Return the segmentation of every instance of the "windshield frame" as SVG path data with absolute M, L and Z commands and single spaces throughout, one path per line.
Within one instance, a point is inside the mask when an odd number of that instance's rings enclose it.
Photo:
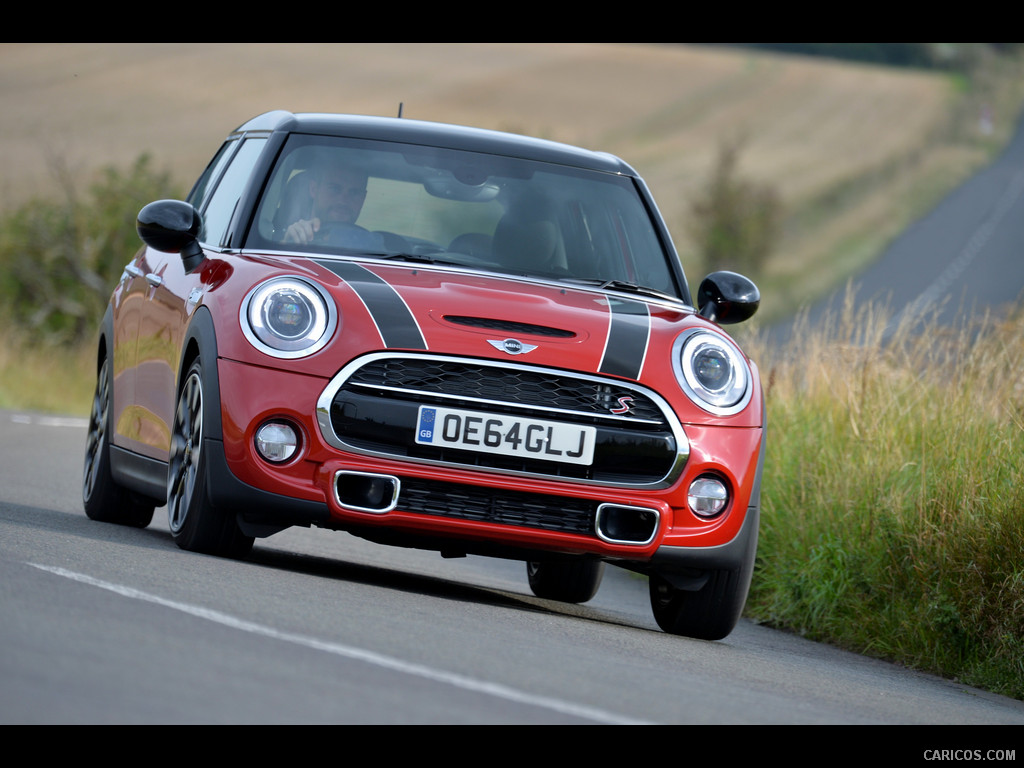
M 611 291 L 622 290 L 690 305 L 689 293 L 682 267 L 664 224 L 642 179 L 633 175 L 495 153 L 422 144 L 340 136 L 289 133 L 268 169 L 243 245 L 248 249 L 308 253 L 330 258 L 365 257 L 399 260 L 405 257 L 418 263 L 429 263 L 541 280 L 563 280 L 577 286 L 588 283 Z M 498 170 L 502 171 L 501 183 L 511 187 L 539 174 L 547 174 L 547 190 L 557 186 L 553 181 L 563 180 L 567 187 L 576 184 L 579 190 L 601 192 L 600 202 L 620 194 L 632 217 L 630 235 L 643 239 L 643 263 L 648 272 L 656 274 L 652 285 L 624 271 L 601 274 L 597 262 L 592 273 L 578 267 L 559 273 L 530 268 L 519 270 L 450 251 L 442 242 L 426 243 L 407 237 L 413 247 L 407 248 L 395 242 L 378 247 L 345 247 L 283 242 L 279 231 L 269 232 L 266 223 L 272 218 L 266 209 L 280 198 L 284 175 L 293 175 L 304 153 L 328 148 L 372 156 L 378 162 L 386 156 L 393 160 L 387 174 L 378 166 L 373 178 L 423 183 L 423 169 L 447 167 L 449 176 L 434 178 L 433 196 L 441 200 L 447 194 L 464 203 L 479 195 L 476 205 L 510 192 L 506 189 L 492 189 L 488 184 Z M 612 248 L 592 234 L 586 246 Z M 620 244 L 623 258 L 634 258 L 629 245 Z M 486 170 L 474 176 L 473 165 Z M 397 162 L 400 157 L 408 163 L 403 169 Z

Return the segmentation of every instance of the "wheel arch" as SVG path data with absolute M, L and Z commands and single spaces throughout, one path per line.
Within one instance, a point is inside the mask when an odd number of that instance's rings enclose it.
M 111 356 L 111 347 L 113 335 L 113 309 L 112 305 L 108 303 L 106 310 L 100 323 L 97 335 L 96 348 L 96 358 L 95 360 L 97 373 L 102 368 L 103 361 Z
M 212 314 L 208 308 L 200 305 L 194 313 L 182 342 L 181 355 L 178 366 L 176 394 L 180 395 L 184 382 L 189 370 L 196 359 L 202 359 L 202 380 L 204 399 L 210 406 L 204 414 L 204 433 L 207 438 L 222 440 L 222 428 L 221 403 L 218 368 L 217 334 Z

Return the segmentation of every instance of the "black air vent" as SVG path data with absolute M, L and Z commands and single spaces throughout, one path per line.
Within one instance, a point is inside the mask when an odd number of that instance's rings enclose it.
M 512 334 L 526 334 L 538 336 L 565 338 L 571 338 L 577 336 L 574 332 L 566 330 L 526 323 L 485 318 L 449 315 L 445 315 L 443 319 L 454 324 L 468 326 Z

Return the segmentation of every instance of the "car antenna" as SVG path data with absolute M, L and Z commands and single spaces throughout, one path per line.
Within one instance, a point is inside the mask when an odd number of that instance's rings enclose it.
M 403 108 L 403 104 L 401 101 L 399 104 L 398 114 L 398 118 L 402 118 Z

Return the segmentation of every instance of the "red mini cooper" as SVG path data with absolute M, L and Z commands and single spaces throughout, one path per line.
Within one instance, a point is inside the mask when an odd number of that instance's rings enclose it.
M 125 268 L 102 321 L 83 485 L 85 512 L 96 521 L 148 526 L 156 506 L 166 505 L 172 537 L 186 550 L 238 557 L 249 553 L 254 541 L 295 525 L 338 529 L 380 543 L 523 560 L 532 592 L 543 598 L 584 603 L 597 592 L 606 562 L 647 575 L 654 617 L 667 632 L 715 640 L 731 632 L 746 600 L 756 550 L 765 412 L 757 369 L 720 326 L 750 318 L 760 297 L 752 282 L 729 271 L 710 274 L 693 298 L 668 232 L 645 185 L 632 168 L 614 156 L 515 135 L 402 119 L 273 112 L 255 118 L 231 133 L 185 201 L 160 200 L 139 213 L 137 230 L 145 245 Z

